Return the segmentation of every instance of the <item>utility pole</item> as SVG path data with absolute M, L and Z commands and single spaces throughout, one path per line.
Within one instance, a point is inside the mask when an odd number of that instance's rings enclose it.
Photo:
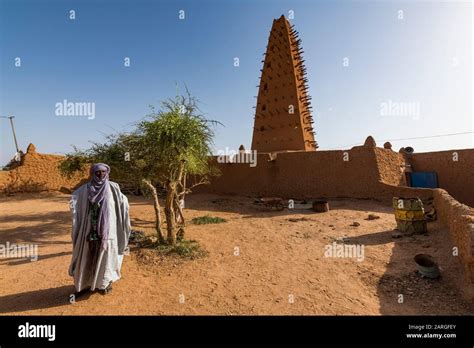
M 17 141 L 15 130 L 14 126 L 13 119 L 15 116 L 0 116 L 0 118 L 8 118 L 10 121 L 11 126 L 13 134 L 16 150 L 19 155 L 20 151 Z
M 13 120 L 14 116 L 10 116 L 8 117 L 10 120 L 12 130 L 15 143 L 17 153 L 21 152 L 20 151 L 17 141 L 14 125 Z

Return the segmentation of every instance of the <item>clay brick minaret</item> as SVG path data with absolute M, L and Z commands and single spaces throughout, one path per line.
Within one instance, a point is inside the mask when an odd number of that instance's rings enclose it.
M 313 134 L 310 100 L 308 93 L 306 73 L 302 56 L 301 42 L 296 31 L 282 15 L 279 19 L 274 20 L 270 34 L 260 81 L 255 117 L 252 144 L 252 149 L 261 152 L 294 151 L 313 151 L 318 147 Z

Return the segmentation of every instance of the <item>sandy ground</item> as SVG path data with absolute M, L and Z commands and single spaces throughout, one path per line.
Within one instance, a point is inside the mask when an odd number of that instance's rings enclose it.
M 446 231 L 435 222 L 429 224 L 429 235 L 394 239 L 390 236 L 395 225 L 392 208 L 373 201 L 359 200 L 330 200 L 331 212 L 317 213 L 302 210 L 266 211 L 254 205 L 251 197 L 221 197 L 210 195 L 192 195 L 186 200 L 186 219 L 208 214 L 225 218 L 228 222 L 212 225 L 187 225 L 187 238 L 196 240 L 210 253 L 206 257 L 194 260 L 168 259 L 160 263 L 145 262 L 136 248 L 125 259 L 121 278 L 110 295 L 92 293 L 70 304 L 69 297 L 74 289 L 67 272 L 71 256 L 69 196 L 64 194 L 18 194 L 11 197 L 0 197 L 0 242 L 39 244 L 39 259 L 35 262 L 23 259 L 0 259 L 0 314 L 65 315 L 140 314 L 148 315 L 165 314 L 191 315 L 206 314 L 240 315 L 247 314 L 326 314 L 474 314 L 473 304 L 464 300 L 461 294 L 462 285 L 459 260 L 451 254 L 452 245 Z M 153 207 L 143 197 L 130 197 L 132 228 L 152 233 L 153 223 Z M 346 235 L 345 243 L 364 245 L 364 260 L 324 257 L 325 246 Z M 442 277 L 438 280 L 423 279 L 416 273 L 413 258 L 418 253 L 428 253 L 434 256 L 442 268 Z M 370 212 L 381 217 L 376 220 L 365 220 Z M 356 227 L 350 225 L 355 221 L 361 224 Z

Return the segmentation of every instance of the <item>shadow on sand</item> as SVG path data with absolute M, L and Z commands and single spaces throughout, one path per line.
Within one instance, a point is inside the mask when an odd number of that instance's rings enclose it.
M 7 223 L 17 225 L 17 227 L 7 228 L 3 228 L 0 232 L 0 243 L 3 244 L 7 242 L 14 243 L 29 243 L 42 245 L 49 244 L 68 244 L 69 242 L 50 240 L 53 238 L 58 236 L 70 234 L 70 228 L 71 214 L 66 211 L 57 211 L 49 213 L 41 214 L 15 215 L 10 215 L 2 217 L 2 223 Z M 36 223 L 31 226 L 22 226 L 25 221 L 29 223 Z
M 377 289 L 380 305 L 380 311 L 382 315 L 451 315 L 470 314 L 474 313 L 474 304 L 463 298 L 462 291 L 464 279 L 463 269 L 458 257 L 454 257 L 452 253 L 452 244 L 448 231 L 437 222 L 428 223 L 428 233 L 424 235 L 405 236 L 394 240 L 394 246 L 391 253 L 391 257 L 384 273 L 377 284 Z M 424 278 L 418 273 L 414 256 L 421 253 L 432 255 L 441 268 L 441 277 L 437 279 Z M 365 235 L 354 239 L 361 243 L 373 244 L 388 243 L 390 238 L 390 232 L 386 231 L 371 235 Z
M 37 260 L 33 261 L 29 258 L 24 258 L 20 259 L 16 258 L 12 258 L 0 259 L 0 265 L 4 265 L 13 266 L 25 264 L 32 262 L 37 262 L 52 258 L 64 256 L 68 255 L 72 255 L 72 252 L 58 252 L 60 253 L 56 253 L 44 255 L 39 255 Z
M 51 308 L 70 304 L 70 295 L 76 291 L 73 285 L 59 287 L 25 292 L 0 297 L 0 313 L 9 313 Z M 90 292 L 76 299 L 76 302 L 86 300 L 93 294 Z

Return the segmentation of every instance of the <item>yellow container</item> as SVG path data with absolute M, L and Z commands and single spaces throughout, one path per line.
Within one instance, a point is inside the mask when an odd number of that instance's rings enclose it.
M 426 220 L 424 214 L 424 210 L 422 201 L 418 198 L 404 198 L 394 197 L 392 202 L 393 204 L 395 219 L 397 223 L 397 229 L 402 232 L 408 234 L 418 233 L 421 234 L 427 232 L 427 225 Z
M 395 218 L 398 220 L 412 221 L 421 220 L 425 220 L 424 214 L 423 210 L 414 211 L 406 210 L 395 209 Z

